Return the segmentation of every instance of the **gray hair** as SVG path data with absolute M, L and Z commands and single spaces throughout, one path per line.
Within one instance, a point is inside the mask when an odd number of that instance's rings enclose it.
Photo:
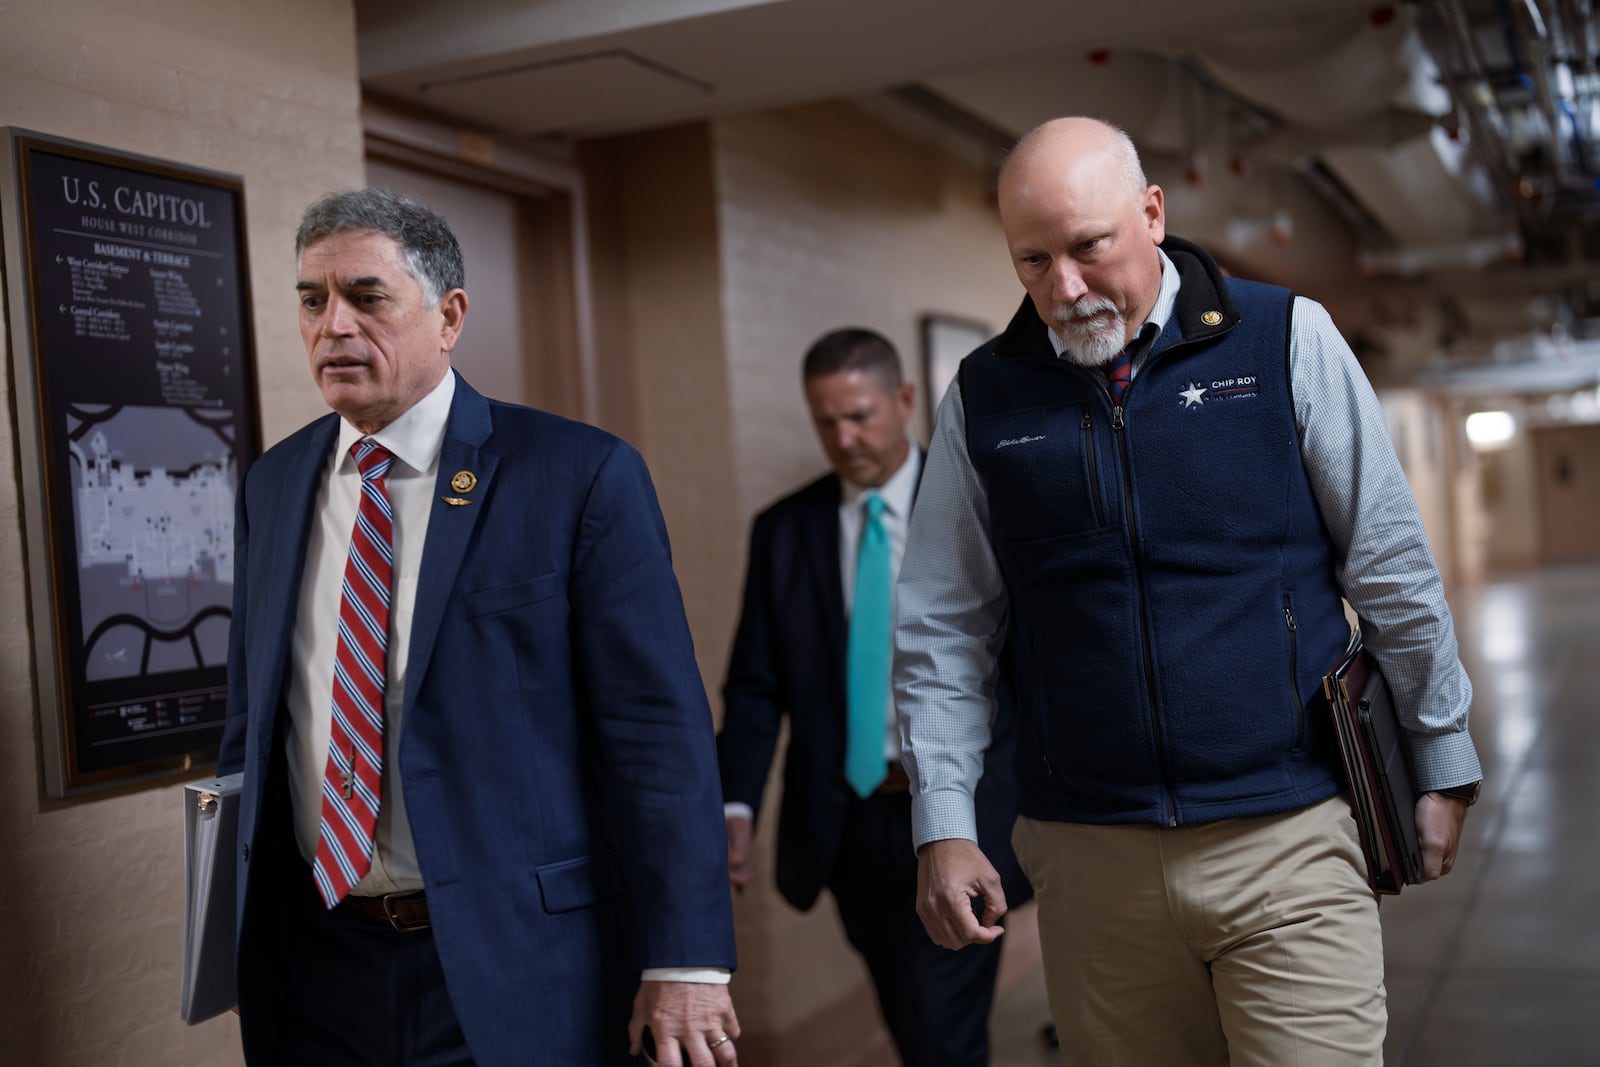
M 418 200 L 379 187 L 336 192 L 323 196 L 307 207 L 296 235 L 295 248 L 297 259 L 309 245 L 340 232 L 373 232 L 392 238 L 401 248 L 407 270 L 421 288 L 425 307 L 435 306 L 447 291 L 464 287 L 464 261 L 457 239 L 444 219 Z

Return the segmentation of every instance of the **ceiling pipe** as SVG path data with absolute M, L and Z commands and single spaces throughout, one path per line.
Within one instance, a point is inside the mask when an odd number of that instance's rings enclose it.
M 1567 81 L 1573 90 L 1566 109 L 1573 128 L 1578 166 L 1593 178 L 1600 169 L 1600 151 L 1596 151 L 1596 141 L 1600 136 L 1600 57 L 1600 40 L 1595 31 L 1592 0 L 1550 0 L 1554 5 L 1563 43 L 1562 60 L 1566 65 Z
M 1525 228 L 1536 222 L 1532 205 L 1527 199 L 1512 195 L 1516 177 L 1513 171 L 1507 145 L 1488 113 L 1496 109 L 1487 82 L 1487 66 L 1475 40 L 1470 24 L 1459 0 L 1434 0 L 1433 5 L 1455 58 L 1453 62 L 1440 63 L 1441 72 L 1448 82 L 1451 93 L 1464 114 L 1480 158 L 1488 169 L 1503 200 L 1509 204 Z
M 1555 64 L 1567 64 L 1572 56 L 1572 37 L 1563 0 L 1537 0 L 1538 7 L 1549 30 L 1549 38 Z
M 1551 155 L 1551 171 L 1555 184 L 1576 190 L 1590 190 L 1594 184 L 1585 135 L 1567 57 L 1570 53 L 1570 43 L 1557 0 L 1520 0 L 1518 7 L 1525 32 L 1528 71 L 1547 127 L 1546 137 Z M 1515 56 L 1518 35 L 1508 19 L 1507 26 Z M 1571 132 L 1570 140 L 1565 140 L 1563 134 L 1569 128 Z M 1506 0 L 1501 0 L 1503 12 Z
M 1530 29 L 1534 36 L 1541 41 L 1548 39 L 1549 32 L 1544 20 L 1542 12 L 1536 0 L 1520 0 L 1520 6 L 1524 13 L 1524 18 L 1528 21 Z
M 1453 41 L 1461 53 L 1462 65 L 1477 78 L 1485 78 L 1488 67 L 1486 60 L 1479 48 L 1470 23 L 1459 0 L 1437 0 L 1436 6 L 1439 10 Z
M 1545 139 L 1551 155 L 1551 168 L 1558 180 L 1567 160 L 1561 136 L 1562 118 L 1552 83 L 1551 66 L 1553 51 L 1550 46 L 1550 31 L 1535 0 L 1522 0 L 1511 5 L 1520 18 L 1523 33 L 1516 32 L 1516 19 L 1509 27 L 1513 37 L 1513 56 L 1520 49 L 1525 52 L 1526 73 L 1530 76 L 1547 127 Z M 1506 0 L 1500 0 L 1504 8 Z
M 1594 75 L 1600 72 L 1600 58 L 1596 58 L 1600 50 L 1600 38 L 1595 21 L 1592 0 L 1562 0 L 1562 6 L 1575 39 L 1575 52 L 1587 74 Z

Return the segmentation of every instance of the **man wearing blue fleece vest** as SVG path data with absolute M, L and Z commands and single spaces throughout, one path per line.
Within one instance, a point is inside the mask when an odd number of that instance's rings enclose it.
M 1426 878 L 1447 874 L 1482 771 L 1465 726 L 1471 697 L 1437 569 L 1375 395 L 1323 307 L 1277 287 L 1226 279 L 1203 249 L 1165 233 L 1163 191 L 1147 183 L 1132 142 L 1119 130 L 1089 118 L 1048 122 L 1020 141 L 1000 175 L 999 209 L 1013 265 L 1029 296 L 1004 332 L 968 356 L 941 406 L 898 586 L 895 683 L 919 858 L 919 911 L 934 941 L 952 950 L 999 937 L 1005 896 L 973 833 L 972 791 L 989 735 L 997 652 L 1010 641 L 1019 703 L 1017 854 L 1036 891 L 1051 1007 L 1067 1064 L 1336 1065 L 1380 1064 L 1386 1020 L 1381 931 L 1319 684 L 1350 636 L 1340 598 L 1349 600 L 1392 688 L 1413 748 Z

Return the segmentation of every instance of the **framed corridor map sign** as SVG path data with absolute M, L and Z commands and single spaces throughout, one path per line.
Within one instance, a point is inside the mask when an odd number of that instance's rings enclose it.
M 136 781 L 163 782 L 215 757 L 225 712 L 227 647 L 233 584 L 234 495 L 243 466 L 259 451 L 260 434 L 249 299 L 242 181 L 233 177 L 8 128 L 0 179 L 7 307 L 25 546 L 24 575 L 32 638 L 47 789 L 52 796 L 70 796 Z

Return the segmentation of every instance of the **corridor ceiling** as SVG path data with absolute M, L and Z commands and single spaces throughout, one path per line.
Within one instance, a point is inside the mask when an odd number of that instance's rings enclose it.
M 1097 114 L 1123 126 L 1139 145 L 1151 177 L 1168 191 L 1169 229 L 1209 244 L 1234 271 L 1295 286 L 1328 302 L 1365 355 L 1388 356 L 1404 372 L 1541 358 L 1561 361 L 1575 384 L 1600 382 L 1600 16 L 1591 0 L 1428 0 L 1416 3 L 1365 3 L 1355 0 L 701 0 L 356 0 L 361 72 L 365 90 L 497 136 L 553 143 L 826 99 L 855 98 L 911 129 L 936 129 L 993 165 L 1008 142 L 1050 116 Z

